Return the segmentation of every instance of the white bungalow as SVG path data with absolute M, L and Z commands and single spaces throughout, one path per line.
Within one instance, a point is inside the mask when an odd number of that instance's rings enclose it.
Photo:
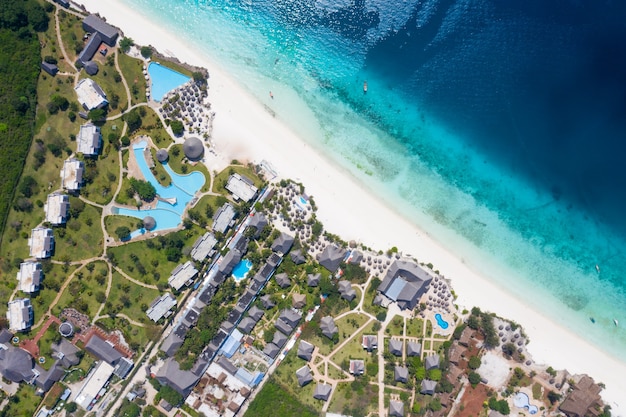
M 8 303 L 7 318 L 9 322 L 10 331 L 16 332 L 17 331 L 22 331 L 26 330 L 32 326 L 33 316 L 33 311 L 30 299 L 17 299 Z
M 90 78 L 86 78 L 79 81 L 75 88 L 78 100 L 84 109 L 88 111 L 98 108 L 103 108 L 107 106 L 108 102 L 106 98 L 106 95 L 98 84 Z
M 77 145 L 77 152 L 82 153 L 86 156 L 92 156 L 97 155 L 102 145 L 101 134 L 100 128 L 91 123 L 86 123 L 80 127 L 79 133 L 76 139 Z
M 65 161 L 62 169 L 60 174 L 61 178 L 62 187 L 69 191 L 77 191 L 80 189 L 82 182 L 82 177 L 84 169 L 84 166 L 82 162 L 74 158 L 70 158 Z
M 67 220 L 69 209 L 69 198 L 67 195 L 59 193 L 53 193 L 48 195 L 47 200 L 44 206 L 45 220 L 53 225 L 59 225 L 64 224 Z
M 30 256 L 40 259 L 51 257 L 54 246 L 54 238 L 52 229 L 48 228 L 39 227 L 32 230 L 30 240 L 29 238 L 28 244 L 30 248 Z
M 27 293 L 31 293 L 36 292 L 39 288 L 40 283 L 43 275 L 42 267 L 41 263 L 37 262 L 28 261 L 20 264 L 20 269 L 17 274 L 18 285 L 18 289 L 22 291 Z

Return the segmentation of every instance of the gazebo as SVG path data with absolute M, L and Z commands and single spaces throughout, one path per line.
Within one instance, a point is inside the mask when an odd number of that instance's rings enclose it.
M 169 156 L 168 151 L 165 149 L 159 149 L 156 153 L 156 157 L 159 162 L 162 163 L 166 162 L 168 160 Z
M 155 228 L 156 226 L 156 220 L 151 216 L 146 216 L 145 218 L 144 216 L 143 222 L 144 228 L 147 230 L 151 230 Z
M 187 139 L 183 145 L 183 150 L 187 159 L 192 160 L 198 160 L 203 156 L 204 152 L 204 146 L 201 140 L 195 137 L 192 137 Z

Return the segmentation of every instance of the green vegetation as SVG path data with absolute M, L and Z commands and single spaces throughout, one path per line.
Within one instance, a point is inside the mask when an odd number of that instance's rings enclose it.
M 10 397 L 8 404 L 0 411 L 0 417 L 27 416 L 35 416 L 35 411 L 41 401 L 41 397 L 36 395 L 35 388 L 36 386 L 22 383 L 20 384 L 16 394 Z
M 495 397 L 491 397 L 488 404 L 490 409 L 493 410 L 497 411 L 502 414 L 506 415 L 510 414 L 510 409 L 507 401 L 503 399 L 498 401 Z
M 142 200 L 150 202 L 156 197 L 156 190 L 154 186 L 150 182 L 143 180 L 136 179 L 131 177 L 129 180 L 131 186 L 135 193 L 137 193 Z
M 120 40 L 119 45 L 119 46 L 122 51 L 122 52 L 127 53 L 134 44 L 133 38 L 125 37 Z
M 40 45 L 34 30 L 41 32 L 48 29 L 48 18 L 40 4 L 34 0 L 16 2 L 11 0 L 0 0 L 0 137 L 0 163 L 3 180 L 0 184 L 0 232 L 4 231 L 10 205 L 14 197 L 14 191 L 25 164 L 25 160 L 32 140 L 37 98 L 37 80 L 39 75 Z
M 125 227 L 131 230 L 135 230 L 140 220 L 136 218 L 128 216 L 114 215 L 116 216 L 107 216 L 105 219 L 105 227 L 109 235 L 117 234 L 116 230 L 121 227 Z
M 63 261 L 89 258 L 101 255 L 103 244 L 103 236 L 100 224 L 100 219 L 102 212 L 100 208 L 85 203 L 77 197 L 70 196 L 70 217 L 67 222 L 65 227 L 55 228 L 55 258 Z
M 141 286 L 128 280 L 115 270 L 112 276 L 112 283 L 110 293 L 108 299 L 111 303 L 111 307 L 104 312 L 109 313 L 111 309 L 117 312 L 122 312 L 135 321 L 144 322 L 149 322 L 145 312 L 152 301 L 161 294 L 158 290 Z
M 143 72 L 143 61 L 131 57 L 125 54 L 118 54 L 118 61 L 122 74 L 128 83 L 131 94 L 131 104 L 135 104 L 145 102 L 146 82 Z M 120 46 L 123 50 L 123 44 L 124 38 L 120 43 Z
M 319 414 L 314 408 L 305 405 L 300 402 L 297 397 L 293 395 L 286 390 L 282 386 L 275 382 L 272 376 L 256 396 L 243 417 L 263 417 L 286 416 L 315 417 Z
M 168 164 L 173 171 L 180 174 L 186 174 L 192 171 L 198 171 L 204 174 L 205 178 L 205 183 L 200 191 L 204 192 L 209 191 L 210 182 L 209 180 L 211 177 L 205 165 L 200 163 L 194 164 L 193 165 L 182 161 L 186 159 L 182 150 L 182 145 L 177 144 L 170 148 Z M 226 195 L 228 192 L 221 187 L 223 191 L 218 190 L 214 192 Z
M 184 132 L 184 126 L 182 122 L 178 120 L 174 120 L 170 122 L 170 126 L 175 136 L 181 136 Z
M 92 263 L 79 271 L 75 275 L 63 292 L 59 301 L 52 312 L 58 315 L 63 308 L 71 307 L 93 318 L 96 313 L 102 304 L 98 295 L 99 292 L 106 287 L 109 271 L 108 265 L 102 261 L 98 261 Z

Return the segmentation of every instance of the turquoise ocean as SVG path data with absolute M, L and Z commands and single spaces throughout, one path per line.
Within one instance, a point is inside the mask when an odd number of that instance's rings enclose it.
M 574 1 L 398 0 L 240 0 L 126 0 L 127 5 L 138 10 L 213 60 L 312 146 L 343 166 L 375 193 L 494 283 L 523 299 L 528 305 L 622 360 L 626 360 L 626 174 L 623 160 L 626 153 L 626 8 L 622 2 Z M 446 265 L 434 265 L 444 272 Z

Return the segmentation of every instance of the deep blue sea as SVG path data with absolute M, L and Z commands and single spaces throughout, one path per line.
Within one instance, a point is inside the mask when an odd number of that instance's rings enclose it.
M 211 57 L 262 102 L 269 103 L 268 90 L 274 91 L 272 106 L 278 116 L 306 140 L 330 156 L 446 246 L 455 249 L 464 260 L 508 290 L 518 294 L 543 313 L 626 360 L 626 164 L 622 161 L 626 155 L 626 2 L 593 0 L 344 0 L 227 0 L 127 0 L 128 4 L 140 10 Z M 368 93 L 363 92 L 363 82 L 368 82 Z M 615 328 L 613 318 L 624 324 Z

